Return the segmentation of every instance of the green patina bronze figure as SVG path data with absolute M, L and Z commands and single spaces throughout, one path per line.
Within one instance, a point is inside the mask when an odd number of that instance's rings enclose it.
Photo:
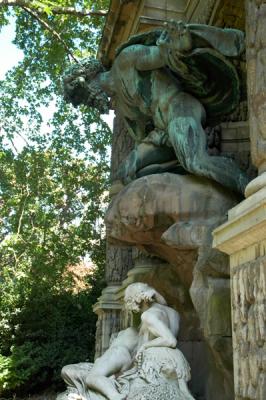
M 116 178 L 126 184 L 137 178 L 149 174 L 169 171 L 182 174 L 189 173 L 210 178 L 235 191 L 243 193 L 248 180 L 245 174 L 232 159 L 216 155 L 210 156 L 207 151 L 205 126 L 213 126 L 221 121 L 222 117 L 233 112 L 239 103 L 240 93 L 239 77 L 230 59 L 238 58 L 244 50 L 244 35 L 241 31 L 194 24 L 187 25 L 182 22 L 169 21 L 164 29 L 133 36 L 117 50 L 117 54 L 110 71 L 105 71 L 100 61 L 84 59 L 80 65 L 73 66 L 66 74 L 64 80 L 65 98 L 75 106 L 82 104 L 98 108 L 100 112 L 107 112 L 109 107 L 109 97 L 113 98 L 124 119 L 128 131 L 135 140 L 136 145 L 117 172 Z

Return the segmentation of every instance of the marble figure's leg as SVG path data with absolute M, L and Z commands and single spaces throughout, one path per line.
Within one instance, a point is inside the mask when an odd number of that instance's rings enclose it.
M 123 400 L 126 398 L 126 394 L 120 394 L 115 387 L 110 379 L 102 375 L 96 375 L 90 374 L 86 379 L 86 384 L 90 389 L 94 390 L 98 393 L 100 393 L 104 395 L 108 400 Z
M 92 364 L 88 363 L 80 363 L 76 364 L 73 364 L 67 365 L 62 368 L 61 375 L 68 387 L 73 388 L 77 390 L 80 396 L 87 397 L 86 394 L 85 380 L 87 375 L 88 375 L 91 368 L 92 368 Z

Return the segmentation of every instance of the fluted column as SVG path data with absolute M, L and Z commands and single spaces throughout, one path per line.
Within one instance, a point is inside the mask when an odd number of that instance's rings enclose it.
M 120 247 L 107 243 L 106 252 L 106 258 L 105 279 L 107 286 L 102 292 L 101 296 L 98 300 L 94 307 L 94 312 L 98 315 L 95 350 L 95 359 L 104 353 L 109 346 L 111 336 L 121 330 L 122 321 L 121 310 L 121 302 L 117 297 L 117 293 L 120 289 L 121 283 L 126 277 L 128 271 L 133 267 L 132 254 L 132 247 Z M 133 147 L 133 142 L 126 130 L 118 111 L 117 113 L 114 122 L 112 147 L 111 168 L 111 181 L 112 181 L 116 171 L 121 162 L 127 155 Z M 110 192 L 110 197 L 115 196 L 117 192 L 121 189 L 121 185 L 112 185 Z

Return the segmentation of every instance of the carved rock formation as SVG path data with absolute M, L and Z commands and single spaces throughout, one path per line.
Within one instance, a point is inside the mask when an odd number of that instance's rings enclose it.
M 233 206 L 238 200 L 236 196 L 210 180 L 189 175 L 178 175 L 166 173 L 164 174 L 156 174 L 138 179 L 127 186 L 114 198 L 106 214 L 106 224 L 109 241 L 115 244 L 124 245 L 136 245 L 149 252 L 166 260 L 179 268 L 182 275 L 182 255 L 197 249 L 205 242 L 205 238 L 209 235 L 209 230 L 219 223 L 225 218 L 227 210 Z M 192 271 L 185 273 L 182 279 L 189 288 L 192 281 Z M 218 271 L 224 273 L 226 271 Z
M 230 191 L 224 190 L 221 186 L 204 178 L 195 177 L 191 175 L 178 175 L 166 173 L 144 177 L 134 181 L 123 189 L 113 200 L 106 214 L 106 224 L 109 241 L 115 245 L 136 246 L 143 251 L 166 260 L 172 267 L 171 271 L 167 269 L 158 272 L 156 277 L 152 273 L 151 280 L 156 288 L 162 292 L 179 311 L 182 319 L 186 320 L 186 333 L 197 331 L 200 326 L 210 350 L 210 359 L 209 374 L 210 378 L 208 399 L 215 398 L 219 400 L 232 399 L 233 384 L 232 379 L 232 356 L 229 267 L 227 256 L 211 248 L 212 240 L 211 233 L 213 229 L 224 221 L 228 210 L 240 200 Z M 177 289 L 174 295 L 170 289 L 174 280 Z

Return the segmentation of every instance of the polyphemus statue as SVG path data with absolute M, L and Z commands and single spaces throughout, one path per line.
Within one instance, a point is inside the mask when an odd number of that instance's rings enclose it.
M 233 112 L 239 103 L 240 97 L 240 87 L 238 74 L 232 62 L 244 52 L 244 35 L 241 31 L 233 29 L 223 29 L 211 26 L 169 21 L 165 28 L 133 36 L 117 50 L 117 54 L 109 71 L 105 71 L 100 61 L 87 59 L 69 69 L 64 78 L 65 99 L 75 106 L 82 104 L 96 108 L 101 112 L 107 112 L 112 98 L 124 121 L 128 131 L 135 141 L 135 148 L 124 161 L 116 173 L 116 180 L 126 184 L 139 177 L 155 173 L 170 172 L 181 174 L 188 173 L 209 178 L 236 192 L 242 193 L 249 180 L 245 174 L 231 158 L 208 153 L 204 128 L 217 125 L 223 117 Z

